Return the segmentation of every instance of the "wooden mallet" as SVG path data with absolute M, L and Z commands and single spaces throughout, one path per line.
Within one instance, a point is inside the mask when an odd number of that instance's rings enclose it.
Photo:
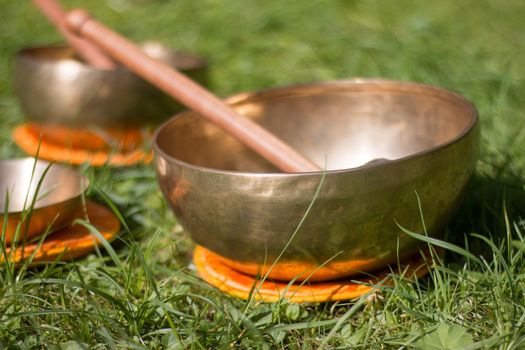
M 67 28 L 65 21 L 66 12 L 62 8 L 56 0 L 33 0 L 33 4 L 39 8 L 40 10 L 65 38 L 69 44 L 77 53 L 81 57 L 89 64 L 94 67 L 101 69 L 108 70 L 114 69 L 117 65 L 108 56 L 91 43 L 75 34 Z
M 124 66 L 171 96 L 192 110 L 198 113 L 253 150 L 280 169 L 286 172 L 309 172 L 322 170 L 316 164 L 301 155 L 278 138 L 257 124 L 240 115 L 220 99 L 204 88 L 174 69 L 154 59 L 147 55 L 135 45 L 123 37 L 89 16 L 86 11 L 78 9 L 70 12 L 66 17 L 66 22 L 68 29 L 83 38 L 88 40 Z

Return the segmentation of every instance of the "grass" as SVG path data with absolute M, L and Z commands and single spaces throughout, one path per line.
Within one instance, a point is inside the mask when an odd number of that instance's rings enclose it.
M 481 159 L 464 204 L 447 228 L 444 246 L 449 248 L 444 259 L 434 257 L 434 269 L 428 277 L 412 283 L 395 274 L 393 285 L 358 300 L 326 304 L 249 303 L 230 298 L 198 279 L 188 265 L 191 243 L 163 201 L 151 167 L 85 169 L 93 184 L 88 195 L 102 202 L 108 199 L 120 209 L 129 230 L 124 230 L 121 239 L 74 263 L 61 263 L 37 269 L 0 268 L 0 348 L 19 349 L 45 348 L 72 349 L 228 348 L 295 349 L 398 349 L 418 347 L 424 349 L 520 349 L 525 347 L 525 220 L 525 173 L 524 140 L 525 42 L 522 25 L 525 12 L 524 1 L 475 0 L 426 2 L 406 0 L 392 1 L 228 1 L 68 0 L 68 6 L 81 4 L 107 23 L 135 41 L 157 38 L 172 46 L 203 55 L 211 60 L 213 90 L 222 95 L 299 82 L 361 76 L 426 82 L 454 90 L 474 101 L 482 117 L 483 143 Z M 21 47 L 59 41 L 59 37 L 28 3 L 0 0 L 0 156 L 5 158 L 23 155 L 10 140 L 10 130 L 24 119 L 11 87 L 13 54 Z

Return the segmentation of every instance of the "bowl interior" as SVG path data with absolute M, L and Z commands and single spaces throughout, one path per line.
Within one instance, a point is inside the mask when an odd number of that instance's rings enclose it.
M 35 209 L 44 207 L 67 201 L 80 195 L 86 188 L 88 184 L 86 179 L 74 170 L 55 164 L 51 165 L 47 173 L 44 173 L 50 164 L 42 161 L 35 162 L 33 158 L 23 158 L 25 159 L 7 160 L 0 161 L 0 209 L 3 213 L 7 208 L 9 213 L 13 213 L 20 212 L 30 207 L 32 201 L 36 195 Z M 43 177 L 43 179 L 39 189 L 38 184 Z
M 356 84 L 348 82 L 317 84 L 270 90 L 251 95 L 240 95 L 229 100 L 238 112 L 258 123 L 321 166 L 325 164 L 328 170 L 334 170 L 358 167 L 372 161 L 381 159 L 396 160 L 448 144 L 469 130 L 475 121 L 476 115 L 471 104 L 458 96 L 443 90 L 422 85 L 390 82 Z M 186 112 L 168 122 L 159 130 L 156 141 L 158 148 L 166 155 L 193 165 L 224 170 L 250 172 L 275 172 L 277 169 L 221 130 L 192 112 Z

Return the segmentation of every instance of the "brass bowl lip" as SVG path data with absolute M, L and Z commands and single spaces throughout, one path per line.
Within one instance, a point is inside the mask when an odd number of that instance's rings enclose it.
M 80 189 L 69 196 L 66 199 L 58 201 L 54 201 L 45 205 L 40 204 L 40 205 L 35 204 L 32 210 L 36 210 L 50 207 L 64 203 L 77 198 L 85 192 L 89 186 L 90 182 L 88 178 L 77 170 L 67 166 L 59 164 L 55 162 L 50 162 L 38 159 L 31 157 L 23 157 L 25 158 L 20 158 L 0 159 L 0 168 L 4 167 L 6 163 L 21 163 L 25 162 L 30 161 L 34 163 L 36 160 L 36 164 L 41 164 L 47 167 L 50 166 L 54 168 L 59 168 L 61 172 L 64 171 L 70 172 L 76 176 L 79 180 L 80 184 Z M 12 211 L 3 209 L 5 210 L 0 210 L 0 216 L 3 212 L 7 212 L 8 215 L 18 215 L 22 214 L 25 210 L 20 210 Z M 38 179 L 34 179 L 33 181 L 38 181 Z M 27 210 L 30 208 L 26 208 L 26 212 Z
M 70 64 L 74 64 L 78 67 L 88 72 L 108 74 L 122 73 L 133 74 L 127 69 L 121 65 L 119 65 L 113 70 L 106 70 L 94 67 L 77 59 L 69 58 L 60 58 L 56 59 L 43 57 L 38 57 L 34 56 L 33 52 L 39 50 L 67 49 L 74 50 L 69 46 L 60 42 L 47 45 L 36 45 L 22 48 L 15 53 L 15 61 L 29 60 L 37 64 L 59 65 L 67 62 Z M 206 68 L 209 64 L 208 60 L 198 55 L 191 53 L 172 49 L 160 42 L 154 41 L 145 41 L 138 45 L 150 45 L 152 44 L 159 45 L 164 49 L 176 55 L 183 55 L 189 57 L 196 62 L 191 67 L 179 68 L 182 71 L 192 71 Z
M 452 145 L 460 140 L 476 128 L 479 122 L 479 117 L 476 107 L 464 97 L 456 93 L 446 89 L 427 84 L 408 81 L 392 80 L 377 78 L 351 78 L 353 79 L 334 80 L 303 83 L 265 89 L 254 92 L 242 92 L 231 96 L 225 99 L 226 102 L 235 104 L 260 95 L 271 93 L 278 95 L 291 90 L 319 86 L 356 85 L 382 85 L 392 87 L 381 91 L 401 91 L 399 87 L 417 88 L 424 89 L 424 91 L 411 91 L 411 93 L 424 95 L 439 96 L 440 94 L 448 96 L 447 100 L 463 105 L 470 110 L 471 119 L 468 125 L 456 136 L 445 142 L 418 152 L 382 163 L 368 164 L 356 167 L 330 170 L 324 170 L 312 172 L 300 172 L 290 173 L 270 172 L 266 173 L 225 170 L 195 165 L 173 157 L 163 150 L 158 143 L 159 135 L 168 125 L 184 115 L 193 112 L 184 111 L 172 117 L 158 127 L 154 133 L 152 145 L 156 158 L 160 157 L 164 159 L 195 171 L 233 176 L 248 177 L 282 177 L 328 175 L 346 173 L 354 173 L 366 169 L 386 167 L 395 163 L 399 163 L 432 153 L 436 152 Z

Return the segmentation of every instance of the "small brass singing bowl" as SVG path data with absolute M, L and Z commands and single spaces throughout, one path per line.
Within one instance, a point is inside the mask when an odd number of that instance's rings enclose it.
M 29 240 L 46 232 L 51 232 L 70 223 L 73 217 L 81 207 L 81 196 L 89 184 L 87 178 L 70 168 L 56 164 L 52 164 L 42 161 L 35 161 L 34 157 L 9 160 L 0 160 L 0 207 L 1 211 L 0 227 L 6 227 L 1 236 L 5 245 L 18 241 Z M 4 220 L 7 212 L 7 222 Z
M 402 231 L 400 227 L 438 237 L 460 202 L 465 187 L 475 168 L 478 153 L 480 133 L 477 112 L 471 103 L 454 93 L 427 85 L 383 80 L 346 80 L 293 86 L 237 95 L 227 100 L 235 110 L 263 126 L 320 166 L 326 166 L 326 172 L 281 173 L 265 160 L 193 112 L 184 112 L 166 122 L 157 131 L 154 137 L 156 168 L 161 189 L 183 228 L 190 233 L 194 241 L 221 256 L 226 264 L 250 275 L 265 274 L 273 264 L 269 277 L 280 280 L 332 280 L 378 269 L 419 252 L 420 242 Z
M 70 47 L 49 46 L 47 47 L 29 48 L 19 51 L 15 58 L 15 90 L 28 121 L 74 127 L 96 126 L 107 127 L 130 127 L 158 124 L 184 108 L 171 98 L 125 68 L 119 67 L 114 70 L 105 70 L 97 69 L 80 61 Z M 173 51 L 158 43 L 151 42 L 142 45 L 145 52 L 179 70 L 202 84 L 207 84 L 207 62 L 201 58 L 184 53 Z

